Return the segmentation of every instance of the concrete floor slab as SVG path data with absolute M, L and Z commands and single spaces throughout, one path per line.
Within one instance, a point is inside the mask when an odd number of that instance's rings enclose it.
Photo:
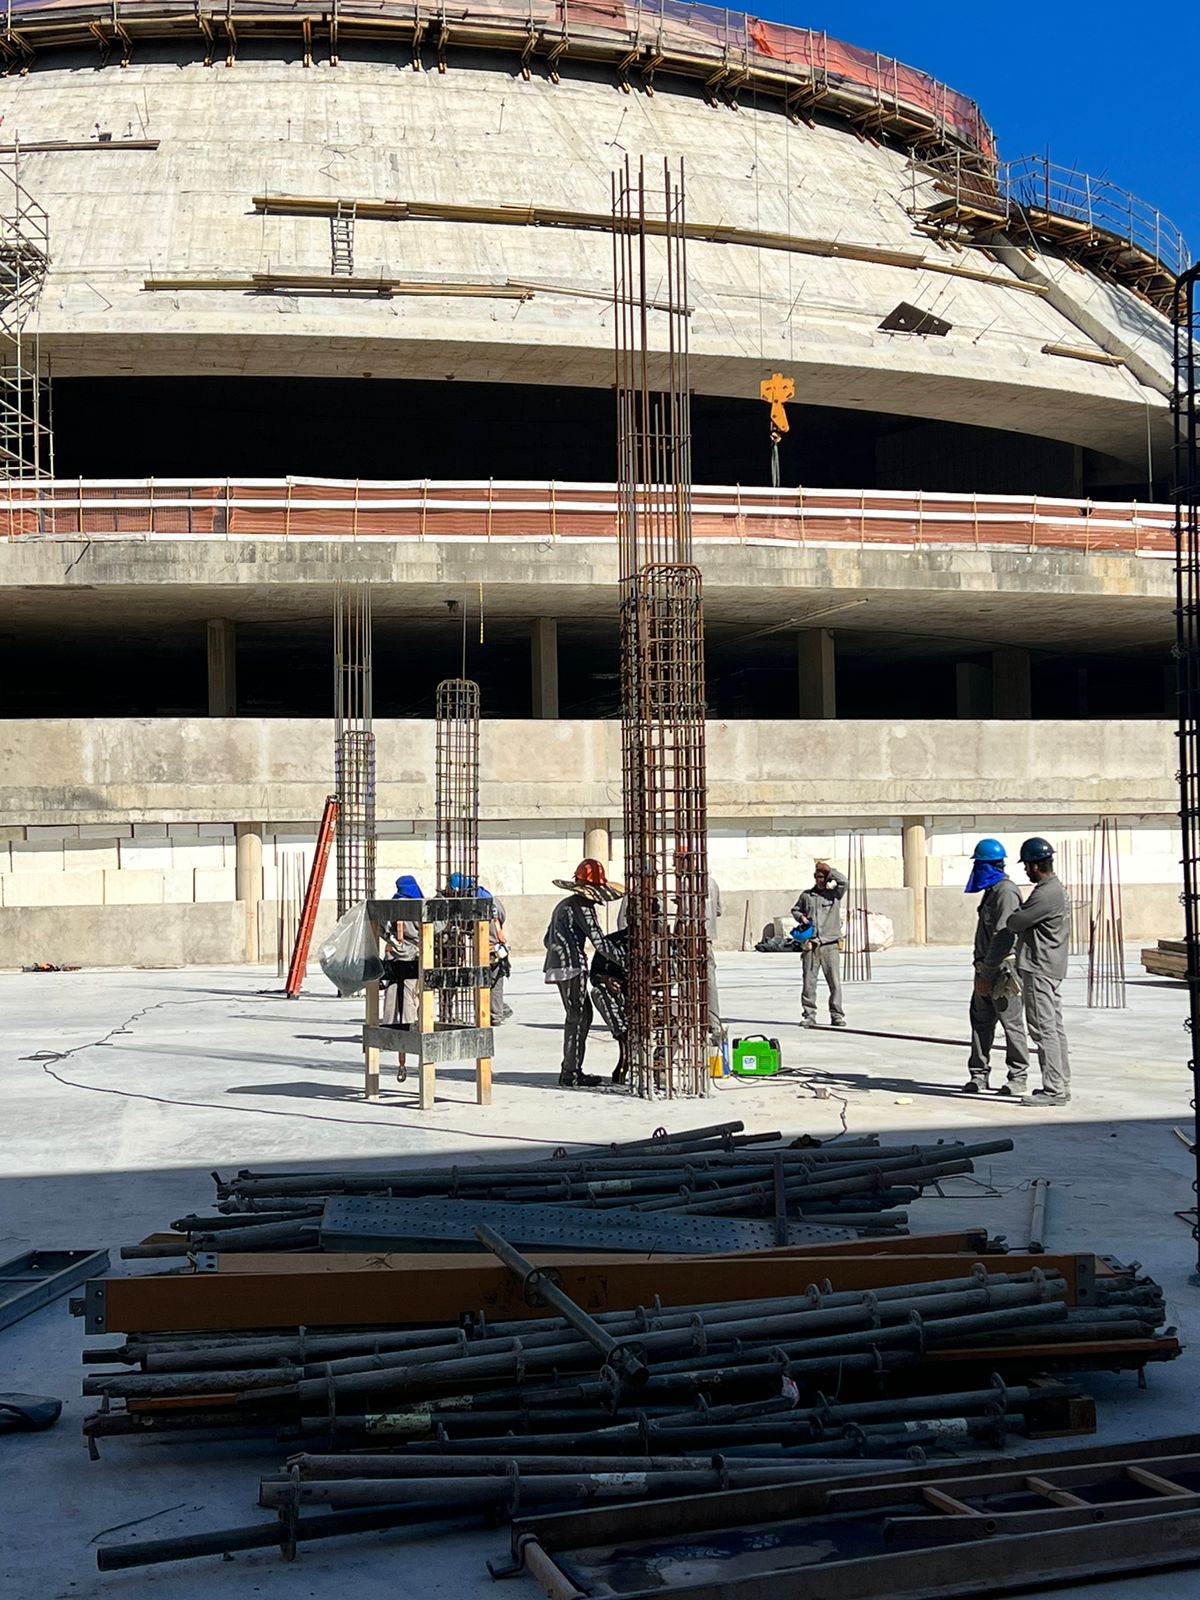
M 750 1129 L 833 1136 L 840 1129 L 929 1137 L 1013 1136 L 1017 1147 L 912 1208 L 915 1232 L 979 1225 L 1025 1243 L 1030 1178 L 1050 1178 L 1049 1233 L 1052 1248 L 1090 1249 L 1138 1260 L 1166 1287 L 1170 1319 L 1186 1339 L 1200 1327 L 1200 1292 L 1186 1281 L 1194 1259 L 1190 1230 L 1173 1214 L 1192 1203 L 1190 1156 L 1171 1130 L 1190 1118 L 1183 989 L 1136 975 L 1124 1012 L 1088 1012 L 1080 970 L 1068 979 L 1066 1017 L 1075 1066 L 1075 1099 L 1061 1111 L 1030 1111 L 993 1098 L 963 1098 L 969 964 L 963 951 L 891 952 L 874 958 L 874 981 L 847 987 L 848 1031 L 803 1033 L 797 1028 L 799 967 L 790 956 L 722 956 L 721 990 L 733 1031 L 777 1034 L 789 1072 L 775 1081 L 721 1083 L 704 1103 L 647 1104 L 616 1091 L 570 1092 L 556 1088 L 561 1010 L 533 962 L 519 961 L 508 993 L 517 1016 L 498 1035 L 494 1106 L 475 1106 L 469 1067 L 446 1068 L 436 1109 L 421 1115 L 412 1088 L 393 1088 L 378 1105 L 360 1101 L 359 1004 L 335 999 L 317 973 L 303 998 L 290 1004 L 262 968 L 0 976 L 3 1163 L 0 1175 L 0 1256 L 29 1247 L 118 1247 L 210 1202 L 212 1167 L 475 1160 L 499 1152 L 528 1156 L 534 1147 L 627 1138 L 739 1116 Z M 3 1388 L 63 1397 L 64 1419 L 49 1433 L 0 1441 L 0 1592 L 20 1600 L 156 1595 L 168 1600 L 325 1596 L 344 1583 L 362 1600 L 420 1587 L 429 1600 L 471 1600 L 493 1593 L 483 1560 L 505 1549 L 503 1532 L 466 1531 L 445 1537 L 381 1535 L 306 1550 L 294 1567 L 267 1553 L 99 1577 L 93 1568 L 96 1543 L 254 1522 L 257 1475 L 281 1459 L 275 1446 L 109 1442 L 99 1463 L 89 1463 L 78 1434 L 81 1327 L 59 1302 L 0 1335 Z M 1193 1353 L 1150 1374 L 1146 1393 L 1127 1375 L 1088 1378 L 1100 1404 L 1102 1441 L 1132 1440 L 1197 1428 L 1196 1363 Z M 1195 1594 L 1194 1572 L 1103 1586 L 1107 1600 L 1182 1600 Z M 602 1071 L 616 1061 L 613 1041 L 597 1031 L 588 1065 Z M 520 1579 L 512 1594 L 533 1597 L 533 1582 Z

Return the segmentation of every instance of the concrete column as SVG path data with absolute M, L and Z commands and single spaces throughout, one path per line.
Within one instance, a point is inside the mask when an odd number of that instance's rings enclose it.
M 532 715 L 538 719 L 558 719 L 559 712 L 557 621 L 553 618 L 541 617 L 534 620 L 531 643 L 532 697 Z
M 903 884 L 912 890 L 914 944 L 925 945 L 927 940 L 926 905 L 927 871 L 927 826 L 925 817 L 905 817 L 902 822 Z
M 230 717 L 236 716 L 236 623 L 227 619 L 210 619 L 207 624 L 207 656 L 208 712 L 209 716 Z
M 236 848 L 236 899 L 244 905 L 246 926 L 246 961 L 254 963 L 260 960 L 259 915 L 263 894 L 262 854 L 263 850 L 263 823 L 248 823 L 235 824 Z
M 1026 648 L 996 650 L 992 654 L 993 714 L 997 719 L 1015 720 L 1030 719 L 1032 712 L 1031 687 L 1031 657 Z
M 959 719 L 978 720 L 990 718 L 992 714 L 992 674 L 988 668 L 973 662 L 958 662 L 955 667 L 956 679 L 956 715 Z
M 611 824 L 609 819 L 586 819 L 584 823 L 583 857 L 598 860 L 607 870 L 611 859 Z
M 798 632 L 799 716 L 803 719 L 832 719 L 836 717 L 835 641 L 833 630 L 820 628 Z

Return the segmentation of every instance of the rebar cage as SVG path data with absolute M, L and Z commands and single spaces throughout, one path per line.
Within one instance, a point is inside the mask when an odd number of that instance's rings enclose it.
M 334 612 L 335 701 L 335 789 L 338 802 L 338 821 L 336 839 L 337 901 L 339 918 L 354 906 L 376 897 L 376 787 L 375 740 L 372 728 L 372 617 L 369 585 L 338 584 L 335 589 Z
M 1189 1067 L 1192 1076 L 1193 1148 L 1198 1163 L 1193 1191 L 1200 1200 L 1200 1058 L 1197 1053 L 1200 1036 L 1200 292 L 1200 266 L 1194 266 L 1177 281 L 1174 305 L 1174 467 L 1176 514 L 1176 601 L 1180 814 L 1182 834 L 1182 867 L 1189 1006 Z M 1200 1254 L 1200 1216 L 1192 1211 L 1193 1239 Z M 1200 1258 L 1192 1281 L 1200 1285 Z
M 436 892 L 452 898 L 476 896 L 479 868 L 479 737 L 480 691 L 476 682 L 463 678 L 443 680 L 436 689 L 435 812 L 437 881 Z M 474 924 L 451 919 L 436 934 L 436 963 L 440 969 L 474 966 Z M 467 987 L 444 988 L 439 995 L 439 1019 L 443 1024 L 470 1026 L 474 1024 L 475 993 Z
M 707 900 L 704 649 L 701 577 L 692 560 L 690 415 L 685 197 L 682 163 L 676 176 L 664 161 L 661 178 L 648 181 L 645 163 L 627 161 L 613 179 L 614 315 L 618 437 L 618 523 L 622 684 L 622 736 L 629 979 L 629 1056 L 632 1084 L 643 1096 L 705 1095 L 708 1091 Z

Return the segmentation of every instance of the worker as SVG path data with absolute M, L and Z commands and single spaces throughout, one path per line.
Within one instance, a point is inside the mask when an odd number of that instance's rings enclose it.
M 1045 838 L 1033 837 L 1021 844 L 1020 858 L 1033 889 L 1024 904 L 1012 913 L 994 935 L 976 983 L 977 994 L 991 996 L 1004 959 L 1016 945 L 1015 967 L 1022 987 L 1025 1022 L 1038 1054 L 1042 1080 L 1040 1088 L 1022 1097 L 1023 1105 L 1060 1106 L 1070 1102 L 1070 1071 L 1068 1047 L 1063 1022 L 1060 989 L 1067 971 L 1070 921 L 1070 906 L 1064 887 L 1054 871 L 1054 848 Z
M 564 1043 L 559 1085 L 570 1088 L 598 1086 L 600 1078 L 582 1073 L 587 1040 L 594 1012 L 588 989 L 589 966 L 586 945 L 597 951 L 605 949 L 606 939 L 594 907 L 621 899 L 623 888 L 608 881 L 602 863 L 590 858 L 580 861 L 571 880 L 554 880 L 555 886 L 570 892 L 555 908 L 543 941 L 547 952 L 544 965 L 545 983 L 557 985 L 564 1010 Z
M 1017 985 L 1011 985 L 1012 992 L 1004 997 L 993 992 L 996 985 L 989 983 L 985 994 L 977 982 L 973 987 L 969 1008 L 971 1043 L 965 1092 L 977 1095 L 989 1087 L 990 1055 L 998 1022 L 1005 1037 L 1007 1080 L 997 1091 L 1000 1096 L 1022 1096 L 1026 1093 L 1029 1064 L 1029 1051 Z M 975 845 L 972 868 L 964 893 L 980 895 L 974 944 L 974 971 L 977 979 L 981 973 L 994 935 L 1021 906 L 1020 892 L 1005 872 L 1006 858 L 1004 846 L 994 838 L 983 838 Z
M 619 930 L 605 938 L 604 944 L 593 955 L 590 970 L 590 986 L 593 1003 L 618 1045 L 618 1061 L 611 1080 L 618 1085 L 626 1082 L 628 1074 L 627 1046 L 628 1042 L 628 981 L 627 960 L 628 932 Z
M 720 889 L 714 877 L 709 873 L 705 918 L 707 953 L 707 1016 L 710 1038 L 713 1043 L 720 1043 L 724 1033 L 717 982 L 715 953 L 717 937 L 717 925 L 723 911 Z
M 383 939 L 383 961 L 381 1023 L 385 1026 L 412 1027 L 418 1020 L 418 1000 L 420 945 L 420 925 L 411 921 L 387 922 L 381 930 Z M 413 875 L 402 875 L 396 881 L 394 900 L 424 900 L 423 891 Z M 404 1082 L 407 1078 L 406 1052 L 402 1051 L 398 1053 L 397 1082 Z
M 505 999 L 505 981 L 511 974 L 510 958 L 504 930 L 506 911 L 503 902 L 480 883 L 477 887 L 477 896 L 490 902 L 492 910 L 488 925 L 489 943 L 489 974 L 492 997 L 491 1010 L 492 1024 L 498 1026 L 510 1019 L 513 1013 Z
M 792 915 L 801 929 L 811 928 L 812 936 L 802 947 L 802 1027 L 816 1028 L 818 972 L 823 974 L 829 991 L 830 1021 L 834 1028 L 846 1028 L 841 985 L 840 943 L 842 935 L 842 902 L 848 887 L 848 879 L 822 859 L 814 863 L 814 882 L 812 888 L 801 893 L 792 909 Z

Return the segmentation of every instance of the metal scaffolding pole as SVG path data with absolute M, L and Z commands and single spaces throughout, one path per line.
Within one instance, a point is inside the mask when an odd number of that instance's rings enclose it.
M 1200 266 L 1194 266 L 1177 280 L 1174 304 L 1174 469 L 1176 512 L 1176 595 L 1179 767 L 1183 886 L 1189 1005 L 1189 1055 L 1195 1128 L 1192 1147 L 1198 1161 L 1193 1191 L 1200 1200 Z M 1200 1217 L 1193 1211 L 1193 1238 L 1200 1253 Z M 1200 1260 L 1192 1282 L 1200 1286 Z
M 336 837 L 337 893 L 339 918 L 355 905 L 374 898 L 376 869 L 375 740 L 372 728 L 372 626 L 370 589 L 368 584 L 350 585 L 339 582 L 335 591 L 334 614 L 335 685 L 335 787 L 338 804 L 338 827 Z
M 1123 927 L 1117 827 L 1116 819 L 1102 818 L 1093 829 L 1092 869 L 1088 947 L 1088 1007 L 1093 1008 L 1123 1008 L 1126 1003 Z
M 441 681 L 436 692 L 435 825 L 436 829 L 437 893 L 456 898 L 472 898 L 476 893 L 479 869 L 479 736 L 480 692 L 478 684 L 463 677 Z M 436 934 L 438 968 L 469 968 L 474 961 L 475 922 L 458 922 L 452 917 Z M 470 988 L 451 987 L 439 991 L 439 1019 L 443 1024 L 473 1025 L 476 993 Z
M 707 1094 L 707 900 L 704 652 L 701 577 L 692 559 L 690 411 L 685 197 L 682 163 L 676 175 L 665 160 L 660 178 L 628 160 L 613 178 L 614 317 L 618 436 L 618 524 L 621 638 L 623 763 L 629 978 L 629 1056 L 634 1087 L 645 1097 Z

